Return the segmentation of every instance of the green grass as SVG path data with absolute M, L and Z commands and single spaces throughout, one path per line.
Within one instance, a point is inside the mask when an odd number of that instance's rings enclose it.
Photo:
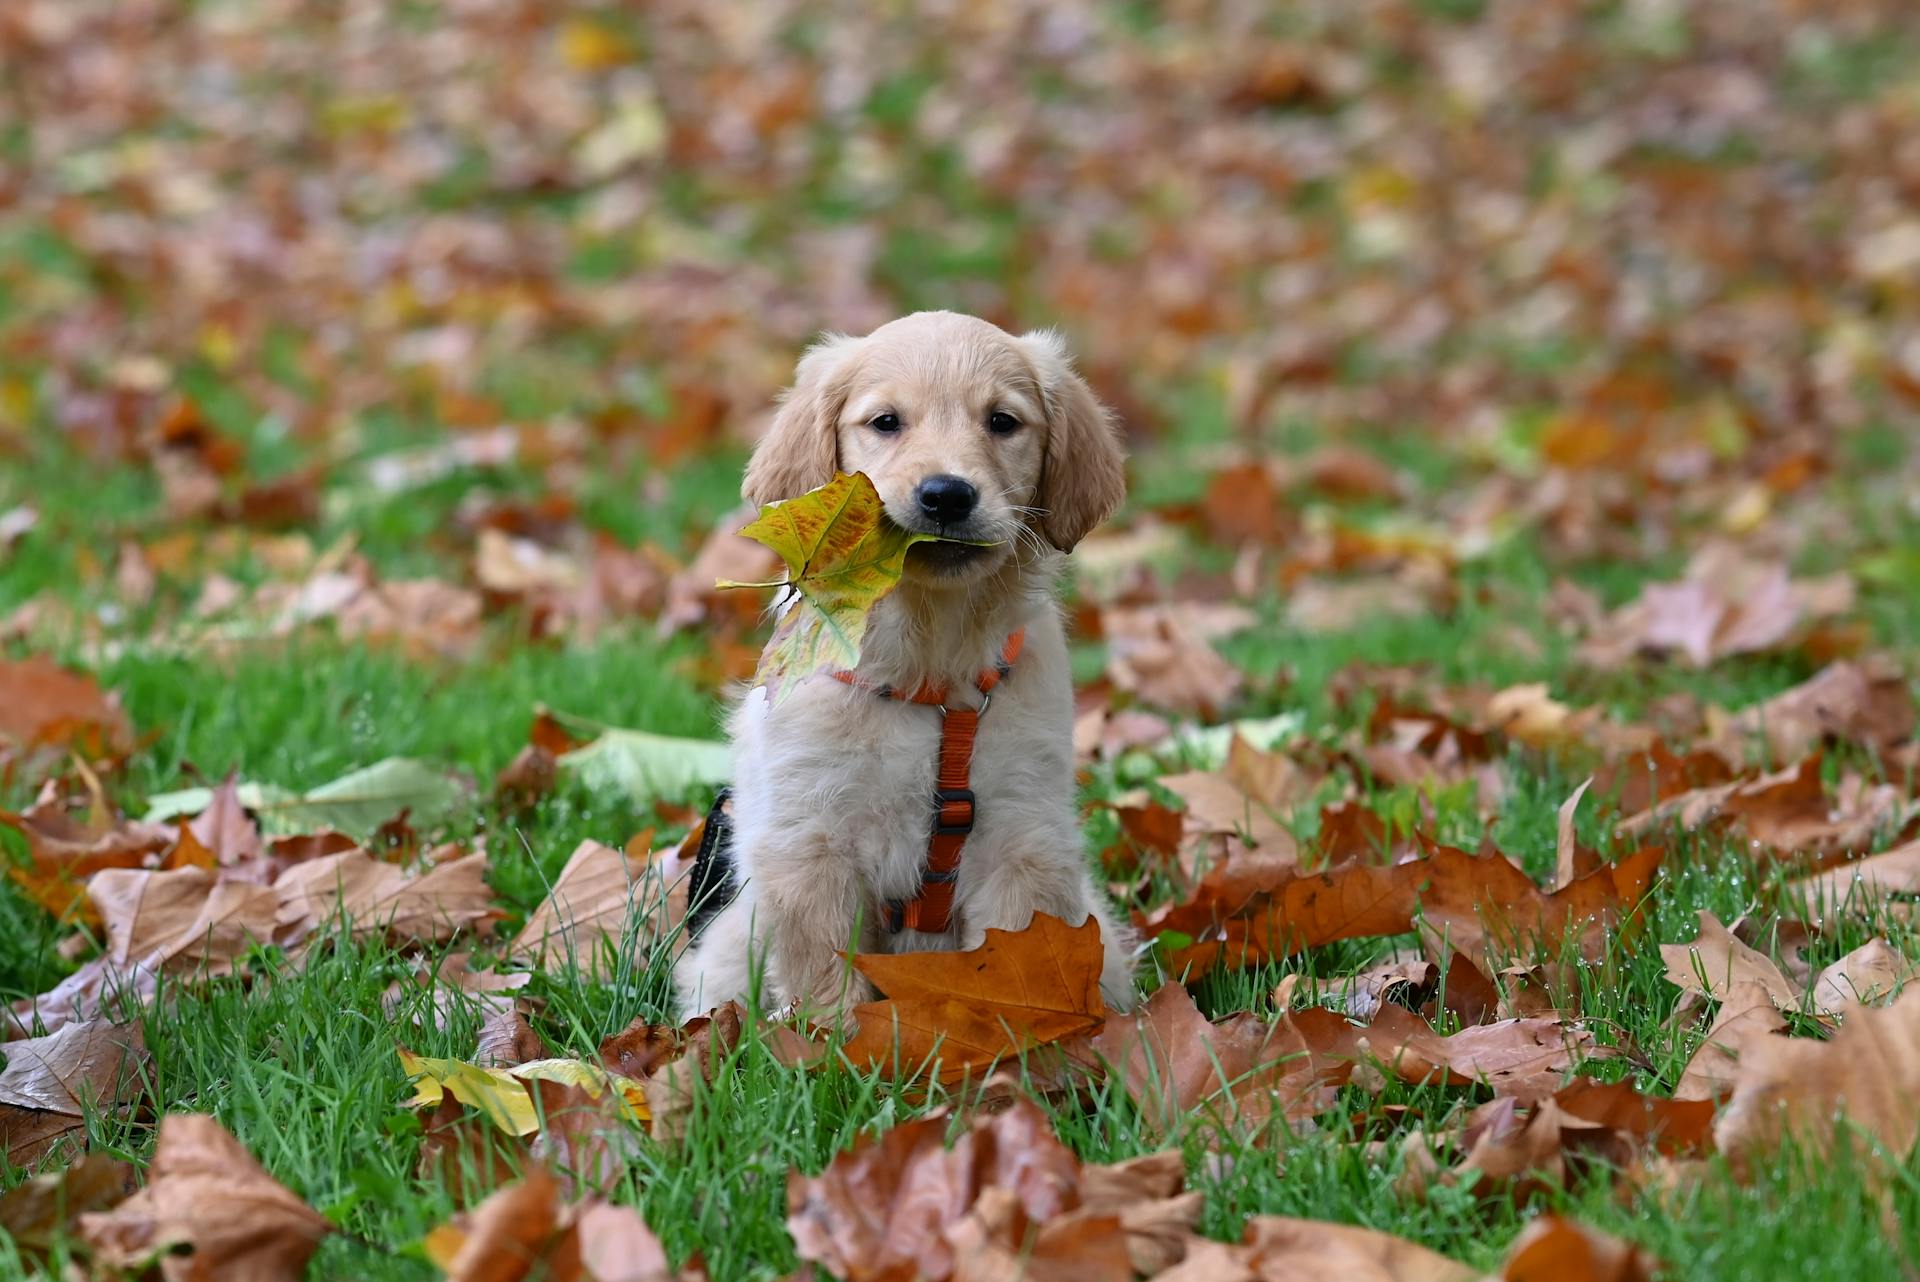
M 228 772 L 292 787 L 393 754 L 415 755 L 460 766 L 483 783 L 518 751 L 537 702 L 659 733 L 717 735 L 717 706 L 676 670 L 698 637 L 663 644 L 638 631 L 579 645 L 527 646 L 503 626 L 468 662 L 431 664 L 317 637 L 216 657 L 127 646 L 104 658 L 76 642 L 69 657 L 90 663 L 149 737 L 122 781 L 124 799 Z M 417 991 L 389 1014 L 381 996 L 419 964 L 379 947 L 333 941 L 296 969 L 269 951 L 255 959 L 251 979 L 177 984 L 146 1015 L 155 1106 L 215 1113 L 272 1172 L 344 1229 L 317 1257 L 312 1277 L 431 1278 L 417 1241 L 456 1209 L 447 1189 L 416 1174 L 419 1133 L 394 1047 L 459 1057 L 472 1052 L 475 1014 L 433 1028 Z M 1388 1104 L 1415 1107 L 1430 1132 L 1480 1099 L 1476 1092 L 1394 1087 L 1376 1097 L 1351 1090 L 1344 1106 L 1301 1133 L 1233 1139 L 1198 1126 L 1180 1139 L 1205 1200 L 1204 1230 L 1231 1237 L 1247 1215 L 1289 1213 L 1381 1227 L 1489 1269 L 1538 1204 L 1645 1243 L 1688 1279 L 1891 1277 L 1915 1244 L 1917 1180 L 1911 1168 L 1889 1193 L 1891 1238 L 1861 1170 L 1788 1154 L 1743 1185 L 1718 1166 L 1673 1196 L 1626 1192 L 1605 1172 L 1531 1207 L 1442 1187 L 1421 1203 L 1397 1189 L 1398 1149 L 1370 1150 L 1353 1139 L 1392 1134 Z M 676 1256 L 700 1250 L 717 1278 L 776 1278 L 795 1263 L 783 1225 L 786 1170 L 816 1171 L 856 1136 L 914 1116 L 937 1103 L 843 1068 L 811 1073 L 782 1067 L 752 1039 L 700 1104 L 684 1145 L 645 1144 L 613 1196 L 636 1202 Z M 1326 691 L 1334 674 L 1353 662 L 1426 664 L 1447 683 L 1548 680 L 1563 696 L 1605 700 L 1625 715 L 1678 688 L 1738 704 L 1805 676 L 1805 665 L 1772 659 L 1600 682 L 1571 675 L 1566 644 L 1534 612 L 1552 577 L 1519 543 L 1465 572 L 1461 608 L 1445 619 L 1389 620 L 1336 637 L 1301 637 L 1271 622 L 1227 647 L 1255 678 L 1248 712 L 1299 711 L 1312 738 L 1334 738 L 1367 710 L 1337 707 Z M 1761 901 L 1760 876 L 1722 842 L 1679 840 L 1662 872 L 1639 941 L 1582 973 L 1581 1009 L 1603 1036 L 1632 1054 L 1599 1070 L 1670 1090 L 1699 1035 L 1667 1025 L 1676 999 L 1652 943 L 1688 938 L 1703 907 L 1730 921 Z M 531 907 L 581 837 L 617 842 L 657 821 L 645 804 L 569 788 L 515 817 L 480 806 L 442 837 L 488 840 L 495 889 L 512 912 Z M 633 963 L 606 984 L 564 969 L 537 978 L 538 1026 L 557 1052 L 582 1053 L 635 1017 L 664 1019 L 669 1002 L 664 956 L 629 939 Z M 1503 848 L 1539 875 L 1551 866 L 1556 808 L 1578 779 L 1518 751 L 1500 762 L 1510 790 L 1491 830 Z M 1337 998 L 1341 980 L 1404 941 L 1363 939 L 1200 985 L 1203 1010 L 1259 1009 L 1286 972 L 1314 978 L 1307 991 Z M 9 997 L 41 991 L 62 973 L 52 924 L 8 885 L 0 885 L 0 988 Z M 1052 1103 L 1062 1138 L 1089 1160 L 1117 1160 L 1149 1149 L 1125 1094 L 1109 1085 L 1085 1099 Z M 153 1116 L 94 1118 L 88 1143 L 138 1160 L 151 1152 Z M 9 565 L 0 588 L 26 597 L 55 581 L 67 547 L 46 547 Z M 1443 794 L 1433 821 L 1443 838 L 1470 845 L 1484 834 L 1469 797 Z M 83 528 L 81 494 L 53 487 L 37 494 L 57 528 Z M 413 570 L 406 523 L 383 529 L 376 510 L 368 545 Z M 513 477 L 467 478 L 424 500 L 436 513 L 457 502 L 463 487 L 513 485 Z M 1417 797 L 1401 789 L 1370 797 L 1382 814 L 1417 813 Z M 1523 651 L 1494 641 L 1516 626 L 1539 644 Z M 1886 922 L 1895 944 L 1914 951 L 1913 930 Z M 1582 834 L 1597 840 L 1605 825 L 1587 814 Z

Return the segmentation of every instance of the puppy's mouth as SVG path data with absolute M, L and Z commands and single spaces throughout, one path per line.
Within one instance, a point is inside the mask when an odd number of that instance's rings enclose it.
M 910 548 L 907 555 L 909 567 L 932 571 L 939 574 L 957 574 L 987 557 L 997 545 L 941 541 L 920 542 Z

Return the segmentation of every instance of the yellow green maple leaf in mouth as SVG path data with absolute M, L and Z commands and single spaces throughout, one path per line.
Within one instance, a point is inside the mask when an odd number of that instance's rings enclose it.
M 865 473 L 837 474 L 828 484 L 795 498 L 763 507 L 758 518 L 738 532 L 776 551 L 787 567 L 785 580 L 753 583 L 721 580 L 717 588 L 785 588 L 796 598 L 781 612 L 776 628 L 761 656 L 754 678 L 776 702 L 789 687 L 786 682 L 830 670 L 850 670 L 858 665 L 862 642 L 874 607 L 897 586 L 905 572 L 907 554 L 915 544 L 954 541 L 900 527 L 886 518 L 884 503 Z

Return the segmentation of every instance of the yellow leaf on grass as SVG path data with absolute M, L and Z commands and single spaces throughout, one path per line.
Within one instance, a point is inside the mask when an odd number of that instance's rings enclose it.
M 784 678 L 802 678 L 827 669 L 845 670 L 857 666 L 868 620 L 875 605 L 896 587 L 904 573 L 907 553 L 916 543 L 934 541 L 934 536 L 907 531 L 886 520 L 883 504 L 871 481 L 863 473 L 837 474 L 829 484 L 787 501 L 769 505 L 739 533 L 776 551 L 788 567 L 784 582 L 744 583 L 722 579 L 716 587 L 787 588 L 792 594 L 756 670 L 756 680 L 777 700 Z
M 405 1072 L 419 1077 L 415 1095 L 408 1103 L 417 1106 L 438 1105 L 446 1094 L 479 1112 L 501 1130 L 514 1135 L 530 1135 L 539 1128 L 537 1112 L 527 1087 L 504 1069 L 486 1068 L 457 1060 L 417 1056 L 402 1048 L 398 1053 Z
M 514 1066 L 504 1071 L 523 1081 L 544 1080 L 579 1089 L 595 1100 L 610 1090 L 616 1092 L 621 1114 L 629 1121 L 648 1121 L 650 1117 L 643 1084 L 639 1081 L 610 1072 L 599 1065 L 586 1061 L 561 1058 L 549 1058 Z
M 400 1047 L 398 1053 L 403 1069 L 415 1080 L 415 1095 L 406 1102 L 411 1107 L 435 1107 L 449 1094 L 462 1104 L 477 1110 L 503 1132 L 521 1137 L 539 1131 L 542 1121 L 527 1082 L 543 1080 L 581 1090 L 593 1100 L 614 1091 L 619 1115 L 627 1121 L 644 1122 L 651 1119 L 642 1083 L 611 1072 L 592 1062 L 562 1058 L 543 1059 L 509 1067 L 486 1067 L 459 1060 L 420 1056 Z

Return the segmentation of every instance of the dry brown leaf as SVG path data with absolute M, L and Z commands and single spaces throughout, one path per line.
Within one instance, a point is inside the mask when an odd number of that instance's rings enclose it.
M 1663 741 L 1657 740 L 1647 748 L 1615 762 L 1603 765 L 1594 777 L 1596 795 L 1603 800 L 1613 800 L 1623 815 L 1637 815 L 1683 794 L 1733 782 L 1736 773 L 1723 755 L 1713 751 L 1696 751 L 1677 756 Z
M 27 1260 L 44 1265 L 56 1242 L 69 1236 L 80 1214 L 105 1210 L 121 1201 L 139 1186 L 132 1164 L 97 1153 L 85 1154 L 67 1168 L 36 1177 L 0 1195 L 0 1229 Z
M 1213 539 L 1230 546 L 1251 543 L 1264 548 L 1276 544 L 1289 524 L 1280 500 L 1280 486 L 1267 459 L 1256 459 L 1226 466 L 1212 473 L 1200 505 L 1200 515 Z
M 1879 1003 L 1901 990 L 1915 975 L 1916 967 L 1912 960 L 1894 948 L 1885 939 L 1875 938 L 1847 953 L 1823 969 L 1813 980 L 1808 995 L 1813 1010 L 1821 1015 L 1842 1017 L 1857 1007 Z
M 1657 847 L 1639 851 L 1553 893 L 1543 892 L 1522 870 L 1501 855 L 1478 856 L 1430 843 L 1428 857 L 1392 865 L 1348 864 L 1315 873 L 1277 871 L 1257 882 L 1235 883 L 1208 877 L 1188 901 L 1157 910 L 1142 922 L 1153 933 L 1176 931 L 1193 941 L 1169 951 L 1169 965 L 1197 976 L 1218 959 L 1235 968 L 1342 939 L 1413 931 L 1418 908 L 1422 930 L 1445 941 L 1491 974 L 1491 953 L 1544 944 L 1552 952 L 1572 932 L 1584 956 L 1597 957 L 1607 930 L 1621 923 L 1647 890 L 1662 855 Z
M 120 819 L 97 822 L 75 822 L 57 796 L 48 793 L 27 810 L 18 814 L 0 810 L 0 823 L 13 828 L 26 839 L 29 863 L 24 866 L 8 862 L 7 873 L 26 894 L 58 919 L 76 918 L 98 923 L 89 911 L 84 882 L 102 869 L 141 867 L 176 844 L 176 831 L 167 826 Z
M 1166 739 L 1173 728 L 1165 718 L 1137 709 L 1114 709 L 1103 700 L 1094 706 L 1082 708 L 1076 715 L 1073 730 L 1073 744 L 1076 763 L 1083 765 L 1096 760 L 1115 760 L 1129 750 L 1153 745 Z
M 1913 736 L 1916 712 L 1907 679 L 1891 666 L 1879 663 L 1842 661 L 1827 666 L 1806 681 L 1731 716 L 1715 727 L 1712 739 L 1725 745 L 1732 760 L 1742 760 L 1742 749 L 1753 743 L 1764 743 L 1772 760 L 1793 762 L 1832 742 L 1860 744 L 1883 751 Z
M 1220 773 L 1226 782 L 1257 804 L 1277 812 L 1289 811 L 1310 798 L 1320 782 L 1319 778 L 1282 753 L 1259 749 L 1237 731 L 1230 738 L 1227 759 Z
M 718 581 L 763 582 L 780 572 L 781 560 L 775 551 L 736 532 L 758 517 L 758 509 L 748 504 L 722 515 L 692 561 L 685 569 L 673 575 L 666 588 L 666 603 L 659 618 L 659 631 L 665 636 L 729 611 L 750 626 L 760 609 L 759 603 L 748 599 L 749 594 L 716 591 Z
M 1818 1152 L 1841 1142 L 1872 1145 L 1896 1165 L 1906 1158 L 1920 1134 L 1920 988 L 1910 988 L 1889 1007 L 1854 1009 L 1831 1040 L 1773 1037 L 1750 1039 L 1742 1049 L 1731 1096 L 1715 1125 L 1716 1142 L 1738 1169 L 1763 1158 L 1789 1133 Z M 1842 1115 L 1857 1129 L 1839 1130 L 1834 1119 Z
M 1555 1094 L 1569 1070 L 1582 1061 L 1616 1053 L 1595 1043 L 1591 1032 L 1558 1018 L 1510 1019 L 1461 1029 L 1443 1038 L 1421 1017 L 1396 1006 L 1385 1006 L 1354 1042 L 1354 1051 L 1404 1081 L 1483 1085 L 1502 1095 L 1530 1101 Z
M 642 957 L 654 941 L 668 938 L 685 918 L 691 854 L 679 847 L 637 855 L 612 848 L 591 839 L 582 841 L 556 879 L 546 899 L 531 914 L 508 948 L 508 955 L 541 968 L 572 964 L 588 974 L 605 975 L 618 963 L 617 953 L 628 924 L 639 918 L 639 952 Z
M 1555 891 L 1564 890 L 1579 878 L 1592 874 L 1603 865 L 1598 853 L 1579 846 L 1576 833 L 1576 816 L 1579 804 L 1593 782 L 1591 776 L 1579 786 L 1559 808 L 1557 819 Z
M 1256 621 L 1252 613 L 1232 607 L 1197 608 L 1190 604 L 1164 604 L 1145 607 L 1114 607 L 1101 610 L 1101 628 L 1109 646 L 1108 674 L 1115 687 L 1165 711 L 1213 718 L 1232 703 L 1245 679 L 1238 670 L 1224 660 L 1210 644 L 1211 640 L 1245 629 Z
M 1603 1082 L 1577 1078 L 1557 1092 L 1552 1100 L 1567 1116 L 1611 1129 L 1633 1145 L 1650 1147 L 1666 1157 L 1710 1149 L 1715 1108 L 1704 1102 L 1642 1094 L 1628 1081 Z
M 1843 912 L 1855 915 L 1872 915 L 1891 902 L 1900 908 L 1896 898 L 1920 896 L 1920 840 L 1914 840 L 1865 859 L 1843 863 L 1823 873 L 1790 882 L 1786 888 L 1789 905 L 1817 920 L 1829 913 Z
M 33 1036 L 36 1028 L 45 1033 L 55 1032 L 69 1024 L 99 1017 L 104 1009 L 123 1000 L 141 1005 L 151 1000 L 157 991 L 159 959 L 150 957 L 129 965 L 116 965 L 109 956 L 100 956 L 90 960 L 45 994 L 18 1000 L 0 1018 L 0 1042 Z
M 82 1216 L 80 1233 L 100 1261 L 114 1268 L 139 1268 L 158 1256 L 160 1272 L 169 1282 L 298 1281 L 315 1250 L 335 1226 L 278 1183 L 213 1117 L 173 1113 L 162 1120 L 147 1185 L 111 1211 Z
M 343 568 L 327 568 L 300 584 L 271 584 L 260 591 L 255 602 L 269 634 L 288 636 L 324 621 L 331 624 L 340 637 L 398 646 L 409 654 L 432 657 L 457 657 L 469 652 L 481 636 L 483 605 L 480 593 L 435 579 L 380 581 L 365 559 L 355 557 Z
M 230 774 L 213 792 L 209 806 L 188 825 L 188 831 L 219 865 L 231 865 L 252 860 L 261 853 L 262 841 L 258 825 L 239 801 L 237 775 Z
M 494 1010 L 481 1025 L 472 1062 L 483 1067 L 508 1067 L 550 1057 L 550 1052 L 523 1012 L 514 1005 Z
M 1576 710 L 1553 698 L 1547 682 L 1521 684 L 1503 689 L 1488 697 L 1483 712 L 1487 728 L 1516 743 L 1544 751 L 1558 753 L 1605 738 L 1605 749 L 1620 751 L 1627 741 L 1652 738 L 1651 732 L 1618 727 L 1604 720 L 1601 708 L 1591 707 Z
M 1839 798 L 1829 798 L 1821 777 L 1821 756 L 1817 753 L 1782 771 L 1679 793 L 1621 821 L 1615 831 L 1634 840 L 1671 823 L 1688 830 L 1730 830 L 1749 839 L 1748 848 L 1756 857 L 1765 853 L 1843 855 L 1866 850 L 1879 830 L 1894 825 L 1907 811 L 1899 790 L 1889 784 L 1871 788 L 1856 780 Z
M 517 1282 L 525 1277 L 550 1276 L 557 1282 L 577 1276 L 576 1243 L 561 1242 L 561 1186 L 542 1167 L 534 1166 L 521 1181 L 504 1186 L 471 1211 L 430 1232 L 424 1244 L 429 1259 L 445 1274 L 449 1282 Z
M 1634 1244 L 1548 1213 L 1531 1221 L 1512 1242 L 1499 1282 L 1653 1282 L 1660 1270 L 1657 1260 Z
M 1099 1172 L 1081 1166 L 1054 1135 L 1046 1114 L 1023 1096 L 1002 1112 L 974 1117 L 949 1150 L 944 1143 L 950 1120 L 938 1115 L 908 1122 L 839 1154 L 819 1177 L 789 1174 L 787 1223 L 801 1258 L 821 1264 L 849 1282 L 942 1282 L 946 1279 L 1018 1278 L 1023 1257 L 1031 1260 L 1034 1275 L 1100 1282 L 1130 1282 L 1137 1263 L 1154 1267 L 1178 1258 L 1199 1209 L 1198 1198 L 1178 1195 L 1179 1157 L 1141 1159 Z
M 140 963 L 175 972 L 196 972 L 214 976 L 232 973 L 241 957 L 252 947 L 274 941 L 277 902 L 273 889 L 249 881 L 223 878 L 202 868 L 190 867 L 169 871 L 108 869 L 95 875 L 88 885 L 88 894 L 106 929 L 112 965 L 124 968 Z
M 484 591 L 502 596 L 527 596 L 545 592 L 569 592 L 578 588 L 583 578 L 581 567 L 571 557 L 543 546 L 535 540 L 516 537 L 496 527 L 488 526 L 478 532 L 473 561 L 473 579 Z
M 300 943 L 332 922 L 344 919 L 355 938 L 382 937 L 396 943 L 436 943 L 450 940 L 464 931 L 482 928 L 497 916 L 485 878 L 486 857 L 444 848 L 432 864 L 412 876 L 398 865 L 376 860 L 361 849 L 352 849 L 292 866 L 276 878 L 270 892 L 276 903 L 277 938 L 286 943 Z
M 1266 857 L 1285 856 L 1291 861 L 1296 844 L 1294 838 L 1275 816 L 1267 803 L 1255 799 L 1222 773 L 1189 771 L 1160 778 L 1157 782 L 1178 797 L 1185 806 L 1185 833 L 1189 837 L 1199 834 L 1228 834 L 1256 847 Z
M 738 1044 L 746 1028 L 747 1012 L 737 1003 L 731 1002 L 703 1016 L 695 1017 L 673 1033 L 679 1054 L 655 1064 L 645 1080 L 645 1093 L 651 1115 L 650 1132 L 657 1141 L 676 1141 L 685 1137 L 693 1112 L 696 1094 L 711 1081 Z M 803 1051 L 797 1045 L 802 1039 L 790 1029 L 762 1024 L 760 1034 L 768 1039 L 777 1057 L 790 1065 L 810 1061 L 813 1049 L 809 1043 Z M 645 1055 L 628 1040 L 623 1042 L 618 1035 L 599 1047 L 600 1058 L 612 1069 L 622 1058 L 637 1063 Z
M 1567 1071 L 1583 1058 L 1605 1054 L 1588 1032 L 1555 1019 L 1508 1020 L 1440 1035 L 1422 1018 L 1398 1006 L 1383 1006 L 1369 1023 L 1357 1023 L 1321 1006 L 1293 1010 L 1269 1024 L 1243 1012 L 1210 1024 L 1199 1013 L 1182 986 L 1169 983 L 1133 1014 L 1111 1016 L 1099 1036 L 1064 1048 L 1072 1063 L 1118 1072 L 1151 1135 L 1173 1134 L 1187 1124 L 1219 1125 L 1239 1134 L 1258 1130 L 1276 1116 L 1296 1121 L 1317 1116 L 1335 1103 L 1335 1091 L 1363 1068 L 1413 1084 L 1487 1085 L 1500 1094 L 1531 1100 L 1554 1095 Z
M 19 777 L 24 764 L 34 756 L 56 761 L 70 748 L 92 759 L 118 759 L 133 749 L 133 729 L 116 696 L 104 691 L 92 677 L 75 673 L 42 657 L 16 661 L 0 659 L 0 771 Z
M 1379 964 L 1353 977 L 1343 985 L 1341 995 L 1343 1008 L 1349 1017 L 1362 1021 L 1371 1020 L 1384 1004 L 1393 1004 L 1417 1011 L 1434 995 L 1440 980 L 1440 971 L 1437 965 L 1422 958 L 1397 958 Z
M 1475 1271 L 1404 1239 L 1353 1225 L 1258 1215 L 1247 1222 L 1240 1244 L 1198 1243 L 1182 1264 L 1159 1275 L 1154 1282 L 1475 1282 Z
M 1087 1042 L 1087 1053 L 1119 1073 L 1138 1109 L 1145 1132 L 1155 1139 L 1174 1133 L 1208 1099 L 1257 1067 L 1254 1043 L 1248 1038 L 1217 1037 L 1219 1030 L 1202 1015 L 1183 985 L 1167 983 L 1131 1014 L 1110 1017 L 1101 1031 Z M 1270 1058 L 1280 1058 L 1284 1052 L 1276 1051 Z
M 382 996 L 382 1007 L 389 1015 L 395 1014 L 410 995 L 424 998 L 429 1024 L 442 1031 L 459 1018 L 479 1011 L 489 1025 L 502 1014 L 531 1008 L 531 1004 L 518 994 L 531 980 L 530 973 L 503 973 L 473 970 L 469 952 L 454 952 L 419 967 L 408 980 L 395 981 Z
M 1756 983 L 1766 990 L 1775 1004 L 1786 1011 L 1800 1009 L 1804 990 L 1785 976 L 1774 962 L 1734 937 L 1710 911 L 1702 910 L 1699 915 L 1700 933 L 1691 944 L 1661 945 L 1660 952 L 1667 965 L 1667 979 L 1684 991 L 1723 1000 L 1735 984 Z
M 139 1096 L 144 1089 L 148 1055 L 140 1023 L 115 1023 L 99 1018 L 68 1024 L 45 1036 L 4 1043 L 5 1069 L 0 1071 L 0 1149 L 8 1162 L 21 1167 L 35 1162 L 61 1138 L 84 1127 L 89 1110 L 113 1112 Z
M 673 1025 L 652 1024 L 639 1016 L 622 1030 L 602 1040 L 595 1055 L 609 1071 L 638 1080 L 647 1078 L 667 1062 L 679 1058 L 686 1046 L 687 1032 Z M 730 1004 L 727 1010 L 738 1026 L 737 1006 Z
M 1434 614 L 1450 587 L 1445 570 L 1425 562 L 1412 562 L 1389 575 L 1349 580 L 1310 577 L 1293 584 L 1287 595 L 1286 618 L 1290 627 L 1311 635 L 1326 636 L 1348 632 L 1378 619 L 1411 617 Z
M 1415 1198 L 1424 1198 L 1432 1185 L 1467 1186 L 1478 1196 L 1506 1198 L 1521 1202 L 1568 1188 L 1581 1174 L 1597 1168 L 1629 1169 L 1658 1155 L 1698 1154 L 1710 1149 L 1715 1107 L 1710 1101 L 1679 1102 L 1639 1094 L 1627 1082 L 1604 1083 L 1582 1080 L 1570 1084 L 1552 1096 L 1529 1103 L 1509 1098 L 1496 1099 L 1474 1110 L 1458 1139 L 1465 1157 L 1444 1170 L 1420 1137 L 1413 1140 L 1401 1188 Z
M 1818 580 L 1791 580 L 1784 566 L 1753 561 L 1721 545 L 1710 545 L 1694 558 L 1683 580 L 1648 584 L 1638 599 L 1613 612 L 1578 651 L 1583 661 L 1600 668 L 1619 667 L 1638 654 L 1678 653 L 1698 668 L 1734 655 L 1784 648 L 1809 623 L 1844 615 L 1853 609 L 1853 584 L 1845 574 Z
M 1675 1089 L 1675 1098 L 1685 1100 L 1715 1099 L 1732 1091 L 1740 1063 L 1749 1046 L 1758 1040 L 1785 1033 L 1788 1025 L 1766 984 L 1750 980 L 1733 982 L 1722 996 L 1720 1007 L 1703 1041 L 1690 1058 Z
M 942 1078 L 962 1077 L 1012 1053 L 1098 1028 L 1106 1013 L 1099 987 L 1104 951 L 1097 922 L 1090 918 L 1075 927 L 1045 913 L 1036 913 L 1030 925 L 1021 931 L 986 930 L 983 944 L 973 950 L 857 955 L 853 964 L 889 999 L 855 1006 L 856 1033 L 842 1051 L 855 1066 L 892 1065 L 911 1072 L 937 1058 Z

